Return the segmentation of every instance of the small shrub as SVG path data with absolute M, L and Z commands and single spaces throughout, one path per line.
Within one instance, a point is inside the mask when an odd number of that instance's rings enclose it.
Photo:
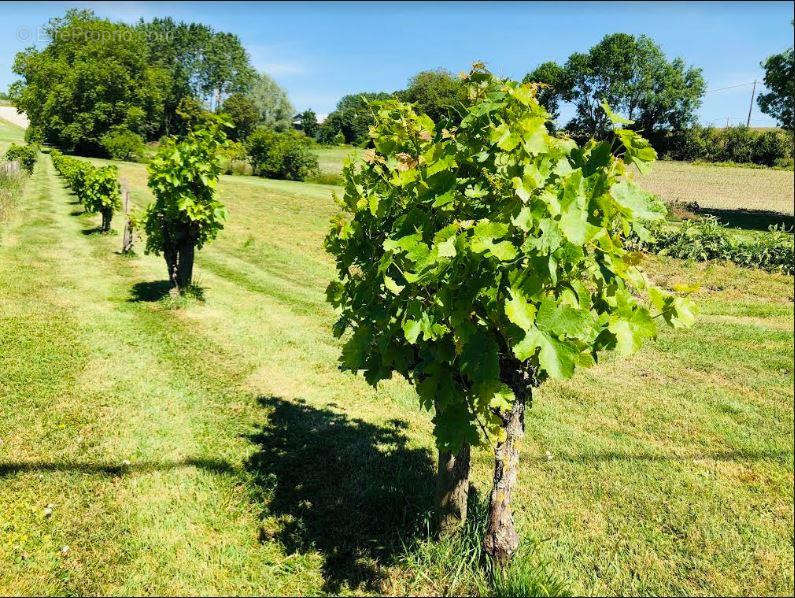
M 633 243 L 635 249 L 652 252 L 680 259 L 699 261 L 716 260 L 726 260 L 742 266 L 760 268 L 770 272 L 795 273 L 795 248 L 793 244 L 793 236 L 779 227 L 772 227 L 768 233 L 759 235 L 752 240 L 737 240 L 732 237 L 729 230 L 718 222 L 714 217 L 708 216 L 698 220 L 686 220 L 678 225 L 651 223 L 647 225 L 651 238 L 642 241 L 636 236 Z
M 296 131 L 277 132 L 266 128 L 259 128 L 247 139 L 247 147 L 255 174 L 270 178 L 303 181 L 310 175 L 316 173 L 318 169 L 318 159 L 310 150 L 311 140 L 301 133 Z
M 145 154 L 145 144 L 143 138 L 139 135 L 127 129 L 122 128 L 118 128 L 101 137 L 101 144 L 109 157 L 115 160 L 134 161 L 142 161 Z
M 39 149 L 38 145 L 33 144 L 23 145 L 11 144 L 5 155 L 7 161 L 19 160 L 21 168 L 30 174 L 32 173 L 36 162 Z
M 102 220 L 100 228 L 101 232 L 109 232 L 113 212 L 121 207 L 121 195 L 118 180 L 118 169 L 114 164 L 102 167 L 93 168 L 87 172 L 85 183 L 84 204 L 87 212 L 102 214 Z
M 222 174 L 249 175 L 253 173 L 253 169 L 249 161 L 246 148 L 241 142 L 228 142 L 218 152 Z

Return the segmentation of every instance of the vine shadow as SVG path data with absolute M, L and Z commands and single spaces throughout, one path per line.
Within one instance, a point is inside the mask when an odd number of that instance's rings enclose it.
M 288 553 L 317 550 L 323 557 L 324 592 L 339 593 L 344 583 L 353 589 L 363 587 L 369 591 L 378 591 L 384 568 L 394 563 L 405 545 L 425 533 L 421 525 L 433 508 L 435 469 L 433 455 L 426 449 L 409 447 L 403 431 L 408 426 L 403 420 L 391 420 L 384 426 L 379 426 L 323 408 L 311 407 L 304 400 L 290 401 L 271 396 L 258 399 L 269 412 L 267 422 L 248 438 L 258 449 L 245 464 L 266 507 L 265 512 L 278 522 L 276 532 L 261 531 L 261 541 L 279 540 Z
M 160 281 L 149 281 L 136 283 L 132 286 L 131 291 L 130 302 L 156 302 L 170 295 L 171 286 L 169 280 L 162 280 Z
M 724 209 L 699 207 L 697 213 L 701 215 L 708 215 L 717 218 L 719 222 L 732 228 L 736 228 L 748 230 L 768 231 L 771 226 L 776 226 L 783 225 L 790 230 L 795 224 L 795 217 L 787 214 L 772 211 L 747 209 Z

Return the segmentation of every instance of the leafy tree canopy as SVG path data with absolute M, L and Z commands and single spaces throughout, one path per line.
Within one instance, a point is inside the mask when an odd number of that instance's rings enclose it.
M 252 80 L 251 86 L 247 95 L 253 102 L 259 113 L 259 124 L 278 131 L 284 131 L 291 127 L 293 117 L 295 113 L 295 109 L 291 103 L 285 90 L 274 81 L 270 76 L 263 72 L 255 75 Z
M 316 114 L 313 110 L 308 109 L 294 116 L 293 123 L 298 130 L 300 130 L 308 137 L 315 138 L 319 129 L 319 125 Z
M 329 114 L 321 127 L 318 138 L 323 142 L 329 142 L 335 138 L 341 132 L 345 143 L 360 145 L 367 143 L 369 139 L 369 128 L 375 121 L 372 102 L 392 97 L 392 94 L 384 92 L 363 92 L 363 93 L 345 95 L 338 103 L 335 110 Z
M 424 113 L 431 117 L 437 124 L 443 121 L 456 125 L 463 117 L 466 91 L 462 80 L 443 69 L 423 71 L 418 73 L 411 78 L 406 89 L 395 93 L 400 100 L 414 104 L 417 113 Z
M 776 119 L 782 127 L 791 131 L 795 126 L 795 58 L 792 47 L 784 52 L 770 56 L 762 65 L 765 70 L 764 83 L 769 91 L 758 96 L 758 104 L 763 113 L 767 114 Z
M 379 103 L 371 135 L 375 147 L 344 167 L 344 194 L 325 243 L 335 258 L 338 276 L 327 288 L 328 300 L 342 311 L 333 331 L 338 336 L 350 332 L 342 352 L 341 368 L 363 372 L 371 384 L 397 372 L 415 383 L 422 405 L 433 410 L 438 447 L 455 450 L 463 442 L 505 438 L 504 415 L 525 387 L 549 377 L 563 379 L 596 362 L 603 350 L 629 354 L 656 334 L 657 321 L 680 327 L 692 319 L 690 303 L 652 286 L 637 266 L 640 256 L 624 249 L 629 234 L 646 235 L 641 221 L 663 218 L 664 208 L 633 181 L 632 166 L 646 170 L 656 153 L 640 135 L 618 125 L 628 122 L 606 110 L 622 148 L 616 158 L 607 142 L 590 141 L 581 147 L 569 138 L 550 136 L 545 125 L 550 115 L 537 103 L 535 86 L 497 79 L 477 64 L 466 80 L 470 103 L 458 130 L 439 129 L 427 115 L 418 115 L 409 105 L 393 99 Z
M 27 114 L 30 120 L 29 137 L 72 151 L 91 153 L 102 152 L 100 138 L 116 125 L 146 136 L 151 134 L 162 117 L 165 95 L 163 90 L 168 88 L 168 72 L 148 63 L 148 50 L 145 38 L 140 31 L 127 25 L 98 18 L 87 10 L 69 10 L 63 18 L 52 19 L 45 29 L 52 41 L 43 49 L 28 48 L 16 55 L 13 70 L 23 78 L 11 86 L 11 94 L 17 106 Z
M 550 84 L 539 93 L 539 101 L 555 116 L 561 100 L 575 103 L 576 116 L 565 127 L 580 139 L 591 137 L 604 138 L 610 130 L 610 122 L 599 106 L 603 101 L 635 120 L 634 129 L 643 131 L 647 136 L 653 136 L 664 130 L 680 130 L 694 124 L 696 111 L 706 88 L 701 69 L 687 66 L 681 58 L 668 61 L 661 49 L 653 40 L 644 35 L 636 37 L 625 33 L 614 33 L 606 36 L 586 53 L 573 53 L 562 67 L 552 62 L 544 63 L 526 76 L 524 80 Z
M 253 132 L 259 121 L 260 116 L 258 108 L 251 98 L 240 93 L 236 93 L 228 97 L 224 102 L 221 108 L 221 112 L 227 114 L 232 122 L 233 126 L 229 133 L 230 138 L 235 141 L 243 141 Z

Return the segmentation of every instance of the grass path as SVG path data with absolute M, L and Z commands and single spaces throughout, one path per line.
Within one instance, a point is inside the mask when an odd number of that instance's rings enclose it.
M 97 217 L 80 215 L 46 157 L 39 162 L 0 247 L 0 594 L 311 594 L 348 591 L 439 592 L 472 591 L 472 585 L 455 585 L 433 558 L 414 570 L 406 567 L 400 540 L 423 542 L 418 527 L 429 507 L 434 455 L 428 414 L 419 411 L 413 391 L 398 380 L 373 391 L 361 379 L 335 370 L 339 347 L 329 331 L 334 316 L 322 293 L 333 267 L 320 244 L 333 207 L 326 186 L 224 176 L 219 189 L 231 216 L 219 239 L 200 252 L 196 271 L 207 300 L 171 301 L 165 295 L 162 258 L 119 256 L 120 235 L 89 235 Z M 518 524 L 559 576 L 577 593 L 792 593 L 793 581 L 793 342 L 792 278 L 728 266 L 649 258 L 644 266 L 661 285 L 697 281 L 701 320 L 692 332 L 668 332 L 628 361 L 609 360 L 572 381 L 545 385 L 528 417 L 521 486 L 516 503 Z M 119 164 L 138 206 L 149 200 L 143 165 Z M 473 455 L 473 482 L 482 495 L 488 486 L 492 456 L 484 449 Z

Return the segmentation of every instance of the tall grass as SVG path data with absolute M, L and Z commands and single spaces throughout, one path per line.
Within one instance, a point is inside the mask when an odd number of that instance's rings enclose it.
M 404 547 L 405 553 L 400 563 L 400 568 L 405 586 L 397 589 L 404 593 L 419 593 L 443 595 L 521 596 L 570 596 L 571 592 L 564 581 L 550 571 L 548 564 L 540 559 L 536 550 L 537 542 L 532 538 L 526 539 L 507 568 L 501 571 L 492 565 L 482 546 L 487 521 L 488 507 L 488 498 L 481 499 L 476 493 L 471 492 L 466 522 L 460 531 L 445 538 L 438 538 L 433 532 L 434 526 L 433 517 L 428 515 L 423 523 L 424 531 L 419 540 Z
M 4 221 L 8 216 L 10 210 L 13 203 L 20 193 L 22 188 L 24 179 L 22 173 L 11 173 L 0 171 L 0 223 Z

